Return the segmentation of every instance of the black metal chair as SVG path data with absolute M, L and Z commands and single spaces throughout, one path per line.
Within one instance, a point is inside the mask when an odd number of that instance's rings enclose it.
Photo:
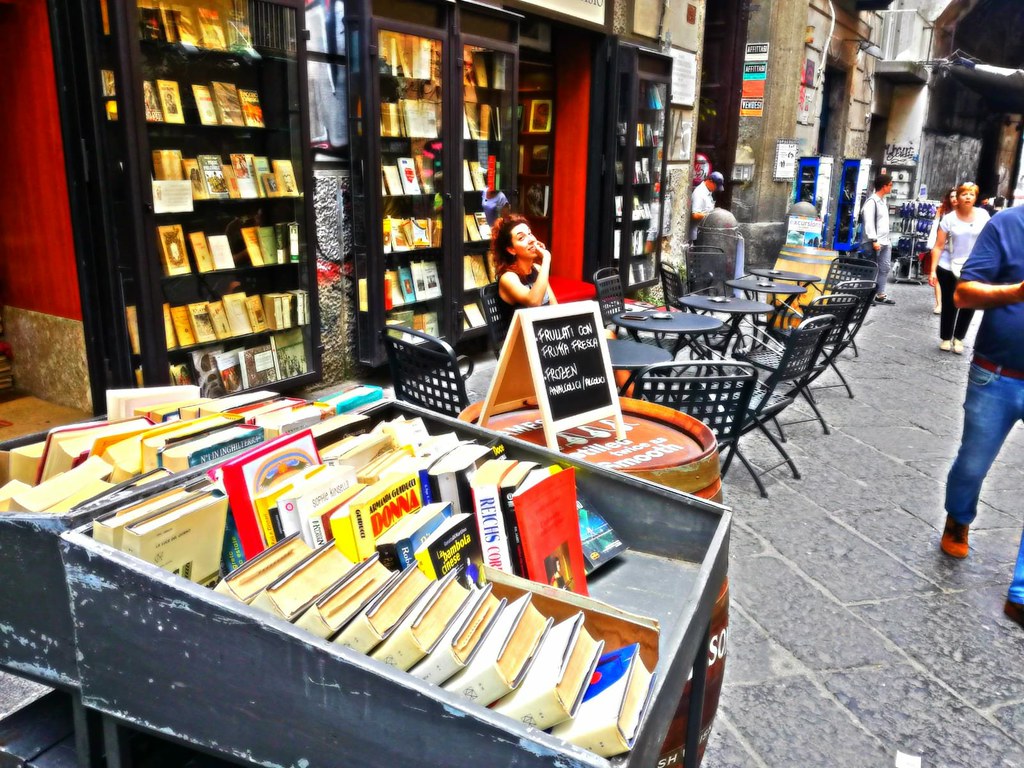
M 849 256 L 838 256 L 832 262 L 821 290 L 821 294 L 827 294 L 835 291 L 837 286 L 841 283 L 856 280 L 865 280 L 876 281 L 878 268 L 876 263 L 870 260 Z
M 418 405 L 441 414 L 456 418 L 469 404 L 465 381 L 474 372 L 472 359 L 456 355 L 452 347 L 443 340 L 422 332 L 401 326 L 387 326 L 380 334 L 386 350 L 396 399 Z
M 486 285 L 479 290 L 490 341 L 495 357 L 499 357 L 505 339 L 511 325 L 513 310 L 502 302 L 499 296 L 497 282 Z
M 686 253 L 686 283 L 688 293 L 702 293 L 710 295 L 726 295 L 726 289 L 724 284 L 725 280 L 733 277 L 728 270 L 728 261 L 724 249 L 718 246 L 700 245 L 691 245 Z
M 816 298 L 805 307 L 803 313 L 804 321 L 823 316 L 832 316 L 834 320 L 822 343 L 822 352 L 814 365 L 803 378 L 796 380 L 790 394 L 798 394 L 804 398 L 814 413 L 814 417 L 787 422 L 784 426 L 811 421 L 815 418 L 819 421 L 825 434 L 831 434 L 827 424 L 820 410 L 809 385 L 830 368 L 834 368 L 835 359 L 844 348 L 843 343 L 862 300 L 858 296 L 834 293 Z M 789 335 L 793 330 L 786 330 L 783 335 Z
M 624 294 L 618 269 L 614 267 L 606 267 L 596 271 L 593 276 L 598 301 L 603 322 L 606 327 L 610 326 L 614 327 L 614 316 L 625 311 Z
M 725 477 L 735 455 L 753 475 L 757 473 L 739 449 L 739 440 L 744 428 L 751 398 L 758 381 L 757 369 L 749 364 L 731 361 L 707 362 L 662 363 L 649 366 L 638 373 L 634 381 L 633 397 L 669 407 L 698 419 L 705 423 L 715 434 L 720 452 L 721 476 Z
M 660 276 L 665 308 L 669 311 L 678 311 L 683 309 L 679 301 L 686 293 L 684 283 L 676 266 L 663 261 L 660 266 Z
M 810 374 L 821 355 L 825 340 L 834 323 L 834 318 L 829 314 L 802 321 L 781 343 L 766 337 L 761 343 L 741 356 L 742 361 L 750 363 L 766 374 L 764 381 L 759 381 L 752 396 L 743 434 L 757 429 L 769 439 L 784 461 L 752 474 L 762 496 L 768 497 L 761 477 L 784 464 L 788 465 L 795 480 L 800 478 L 800 472 L 781 442 L 786 439 L 779 426 L 780 436 L 776 437 L 765 425 L 772 420 L 778 427 L 778 417 L 795 399 L 795 391 L 799 382 Z

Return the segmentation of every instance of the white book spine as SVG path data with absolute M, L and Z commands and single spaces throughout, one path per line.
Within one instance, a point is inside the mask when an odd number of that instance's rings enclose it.
M 508 537 L 500 502 L 500 490 L 496 485 L 473 487 L 473 495 L 476 519 L 480 534 L 485 565 L 509 573 L 514 573 Z

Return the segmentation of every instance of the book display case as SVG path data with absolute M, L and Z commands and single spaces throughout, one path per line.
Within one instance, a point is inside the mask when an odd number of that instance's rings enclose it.
M 554 159 L 554 70 L 550 62 L 523 61 L 519 89 L 520 122 L 521 126 L 518 169 L 520 209 L 530 222 L 531 229 L 540 241 L 550 244 L 552 231 L 551 221 Z
M 671 60 L 663 55 L 620 44 L 617 48 L 617 93 L 614 102 L 615 118 L 613 144 L 614 170 L 610 192 L 604 204 L 612 207 L 605 218 L 611 230 L 601 239 L 608 243 L 607 251 L 601 254 L 601 265 L 618 267 L 624 288 L 631 291 L 657 284 L 659 280 L 664 193 L 662 181 L 666 172 L 664 146 L 667 129 Z
M 300 387 L 320 378 L 319 316 L 312 242 L 312 211 L 306 192 L 312 192 L 301 3 L 258 0 L 186 0 L 172 5 L 118 0 L 110 3 L 104 18 L 100 61 L 107 140 L 125 159 L 123 185 L 111 206 L 118 223 L 118 275 L 124 306 L 124 327 L 137 383 L 197 383 L 210 396 L 271 385 L 282 388 Z
M 486 332 L 477 292 L 492 279 L 486 258 L 490 232 L 483 210 L 483 193 L 489 184 L 499 189 L 509 183 L 516 138 L 512 114 L 516 67 L 517 17 L 498 9 L 456 6 L 411 0 L 364 1 L 347 5 L 345 22 L 349 62 L 351 156 L 369 158 L 353 165 L 353 247 L 358 296 L 358 356 L 362 363 L 377 366 L 386 360 L 379 333 L 388 324 L 404 325 L 453 342 Z

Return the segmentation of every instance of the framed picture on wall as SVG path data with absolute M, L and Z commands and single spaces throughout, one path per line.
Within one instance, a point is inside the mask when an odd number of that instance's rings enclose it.
M 531 102 L 527 132 L 530 133 L 550 133 L 552 125 L 552 101 L 544 99 L 536 99 Z

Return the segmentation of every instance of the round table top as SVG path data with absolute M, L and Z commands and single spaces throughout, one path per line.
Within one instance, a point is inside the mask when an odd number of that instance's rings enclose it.
M 727 286 L 754 293 L 760 293 L 792 296 L 806 293 L 805 287 L 787 283 L 782 283 L 755 277 L 745 277 L 745 278 L 725 280 Z
M 729 314 L 767 314 L 774 311 L 774 307 L 764 302 L 748 299 L 729 296 L 722 297 L 701 295 L 692 295 L 681 298 L 680 303 L 695 310 Z
M 791 271 L 761 268 L 753 268 L 747 271 L 752 275 L 772 281 L 785 281 L 809 284 L 821 282 L 822 278 L 816 275 Z
M 614 339 L 607 342 L 612 367 L 618 369 L 630 369 L 641 368 L 658 363 L 671 361 L 673 357 L 670 351 L 650 344 L 623 339 Z
M 717 331 L 723 326 L 722 322 L 716 318 L 685 312 L 661 312 L 654 310 L 640 311 L 628 310 L 613 316 L 613 322 L 618 326 L 630 330 L 657 333 L 690 334 L 703 334 Z

